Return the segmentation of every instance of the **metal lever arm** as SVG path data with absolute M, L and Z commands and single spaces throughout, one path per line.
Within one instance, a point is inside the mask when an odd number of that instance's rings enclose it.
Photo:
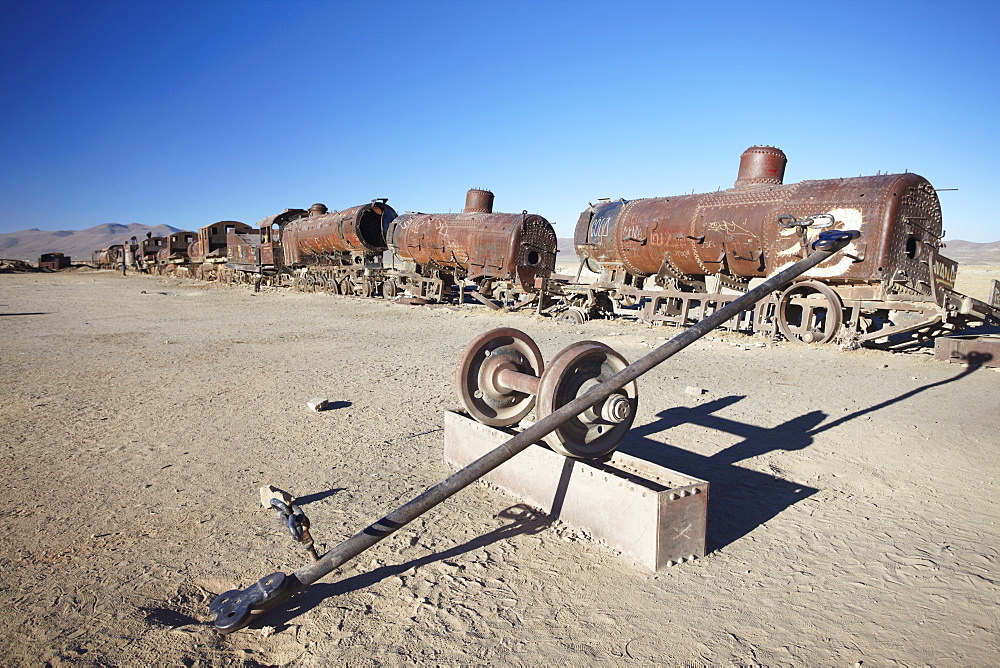
M 813 245 L 814 252 L 728 304 L 577 398 L 564 405 L 496 448 L 330 550 L 317 561 L 302 567 L 288 575 L 276 572 L 244 590 L 232 590 L 217 597 L 210 607 L 218 632 L 229 633 L 244 627 L 255 617 L 293 596 L 356 556 L 543 438 L 565 422 L 601 402 L 634 380 L 750 306 L 790 283 L 796 278 L 827 259 L 860 235 L 855 231 L 824 231 Z
M 778 216 L 778 221 L 782 228 L 802 227 L 826 228 L 836 223 L 835 217 L 831 214 L 826 213 L 824 214 L 816 214 L 808 216 L 802 219 L 798 219 L 791 215 L 787 214 Z M 824 219 L 827 221 L 820 224 L 819 219 Z

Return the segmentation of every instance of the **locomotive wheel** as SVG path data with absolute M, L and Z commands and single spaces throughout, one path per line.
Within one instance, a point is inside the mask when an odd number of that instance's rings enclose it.
M 585 311 L 578 307 L 571 307 L 558 315 L 558 320 L 570 324 L 583 324 L 588 319 Z
M 814 281 L 808 281 L 791 285 L 783 291 L 779 299 L 778 312 L 778 325 L 781 332 L 789 341 L 805 343 L 824 344 L 833 340 L 843 324 L 843 304 L 838 294 L 827 285 Z
M 354 290 L 353 285 L 349 277 L 344 277 L 339 283 L 339 294 L 346 296 L 354 295 Z
M 375 292 L 375 286 L 373 281 L 369 279 L 365 279 L 362 284 L 361 289 L 362 296 L 367 298 L 372 297 Z
M 383 296 L 387 299 L 391 300 L 395 298 L 398 293 L 398 289 L 396 284 L 394 280 L 388 278 L 383 284 L 382 290 Z
M 299 292 L 305 292 L 306 288 L 307 282 L 305 278 L 297 278 L 294 283 L 294 289 Z
M 558 353 L 550 362 L 541 377 L 535 414 L 539 421 L 628 366 L 628 361 L 607 345 L 593 341 L 583 341 L 571 345 Z M 634 421 L 638 403 L 637 384 L 633 381 L 604 401 L 562 424 L 544 439 L 554 451 L 569 457 L 584 458 L 597 458 L 612 452 L 624 438 Z
M 464 407 L 477 421 L 490 426 L 506 426 L 518 423 L 534 406 L 536 396 L 504 387 L 498 381 L 499 371 L 506 369 L 538 377 L 543 369 L 543 358 L 536 344 L 526 333 L 512 328 L 499 328 L 484 333 L 474 339 L 466 346 L 456 370 L 455 378 L 459 397 Z

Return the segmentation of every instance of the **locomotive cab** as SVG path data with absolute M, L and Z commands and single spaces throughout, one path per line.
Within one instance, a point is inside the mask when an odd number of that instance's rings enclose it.
M 259 261 L 262 266 L 271 267 L 280 266 L 283 260 L 282 247 L 283 230 L 288 223 L 308 215 L 307 211 L 300 209 L 286 209 L 282 213 L 267 217 L 256 224 L 260 232 Z

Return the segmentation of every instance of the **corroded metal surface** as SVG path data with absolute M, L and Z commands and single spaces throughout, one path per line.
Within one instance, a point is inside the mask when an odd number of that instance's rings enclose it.
M 259 255 L 259 262 L 264 265 L 272 265 L 283 261 L 282 242 L 283 229 L 289 223 L 300 218 L 307 216 L 308 212 L 302 209 L 287 209 L 281 213 L 266 217 L 256 224 L 259 231 L 259 247 L 257 251 Z
M 104 268 L 118 268 L 121 263 L 123 255 L 123 246 L 119 244 L 113 245 L 108 248 L 95 251 L 92 254 L 92 263 L 95 267 Z
M 254 230 L 253 226 L 237 221 L 220 221 L 199 228 L 196 244 L 189 247 L 188 253 L 193 262 L 202 262 L 212 258 L 217 258 L 221 259 L 227 257 L 228 237 L 230 233 L 241 234 L 246 234 Z
M 387 242 L 397 257 L 421 267 L 449 271 L 459 278 L 475 282 L 491 279 L 515 281 L 523 292 L 535 292 L 535 278 L 546 278 L 554 271 L 557 246 L 555 233 L 549 222 L 541 216 L 524 212 L 519 214 L 478 212 L 474 213 L 446 214 L 408 213 L 400 216 L 388 227 Z
M 176 261 L 187 260 L 189 247 L 193 242 L 197 241 L 197 233 L 189 231 L 181 231 L 168 236 L 166 246 L 158 252 L 157 257 Z
M 493 213 L 494 194 L 490 190 L 476 189 L 470 189 L 467 193 L 466 198 L 466 202 L 463 213 Z
M 138 252 L 143 261 L 149 265 L 156 264 L 159 251 L 166 247 L 168 238 L 160 236 L 154 236 L 150 235 L 141 239 Z
M 735 185 L 736 189 L 768 184 L 779 185 L 783 183 L 784 174 L 787 158 L 781 149 L 768 146 L 753 146 L 744 151 L 741 157 L 739 172 Z
M 322 205 L 315 205 L 310 209 L 311 215 L 298 218 L 284 228 L 284 263 L 289 266 L 305 264 L 325 263 L 331 259 L 339 259 L 344 253 L 380 254 L 386 250 L 385 233 L 388 226 L 396 217 L 396 213 L 384 198 L 370 203 L 331 213 L 322 212 L 326 207 Z
M 807 277 L 856 282 L 874 282 L 895 279 L 916 292 L 928 293 L 932 278 L 929 263 L 936 257 L 942 234 L 941 208 L 930 182 L 914 173 L 802 182 L 790 185 L 771 185 L 676 197 L 601 202 L 582 213 L 576 228 L 575 243 L 578 255 L 606 267 L 618 267 L 637 277 L 680 278 L 722 274 L 742 279 L 768 276 L 801 256 L 801 244 L 815 238 L 821 227 L 808 227 L 802 240 L 795 227 L 783 227 L 779 218 L 786 215 L 801 219 L 822 214 L 832 216 L 835 228 L 861 230 L 863 236 L 843 253 L 809 272 Z
M 981 336 L 958 336 L 938 337 L 935 342 L 935 357 L 940 360 L 973 366 L 1000 367 L 1000 335 L 983 335 Z
M 749 328 L 762 333 L 780 332 L 789 340 L 819 344 L 839 340 L 890 347 L 901 346 L 977 323 L 1000 320 L 1000 311 L 954 292 L 957 263 L 940 254 L 943 235 L 941 207 L 935 190 L 924 177 L 909 173 L 783 183 L 786 155 L 774 147 L 754 146 L 743 153 L 736 185 L 726 191 L 634 200 L 601 200 L 584 211 L 577 223 L 574 242 L 582 264 L 601 274 L 597 285 L 586 295 L 575 286 L 560 285 L 564 307 L 584 308 L 591 317 L 602 317 L 636 306 L 640 317 L 651 322 L 687 324 L 688 316 L 705 317 L 703 296 L 721 295 L 725 291 L 741 292 L 801 258 L 809 244 L 825 229 L 861 231 L 861 236 L 840 254 L 801 276 L 807 287 L 793 287 L 740 318 Z

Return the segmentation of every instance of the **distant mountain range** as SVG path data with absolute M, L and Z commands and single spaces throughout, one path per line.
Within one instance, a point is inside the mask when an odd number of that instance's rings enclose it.
M 93 251 L 126 241 L 131 237 L 144 238 L 149 231 L 154 236 L 166 236 L 180 230 L 171 226 L 163 225 L 150 226 L 137 223 L 127 225 L 111 223 L 106 223 L 81 231 L 47 231 L 31 229 L 10 233 L 0 234 L 0 258 L 21 260 L 36 263 L 42 253 L 60 252 L 71 257 L 72 261 L 89 261 Z
M 80 231 L 46 231 L 31 229 L 0 235 L 0 258 L 21 260 L 36 263 L 42 253 L 60 252 L 70 256 L 75 261 L 86 261 L 90 259 L 92 251 L 102 249 L 114 244 L 119 244 L 133 236 L 142 239 L 149 231 L 154 236 L 165 236 L 181 230 L 167 225 L 149 226 L 137 223 L 127 225 L 108 223 Z M 958 240 L 947 240 L 943 254 L 963 264 L 1000 265 L 1000 241 L 981 243 Z M 575 259 L 573 238 L 558 238 L 559 258 L 561 264 Z
M 946 240 L 945 247 L 942 251 L 943 255 L 965 265 L 995 265 L 1000 264 L 1000 241 L 984 243 L 971 242 L 960 240 Z

